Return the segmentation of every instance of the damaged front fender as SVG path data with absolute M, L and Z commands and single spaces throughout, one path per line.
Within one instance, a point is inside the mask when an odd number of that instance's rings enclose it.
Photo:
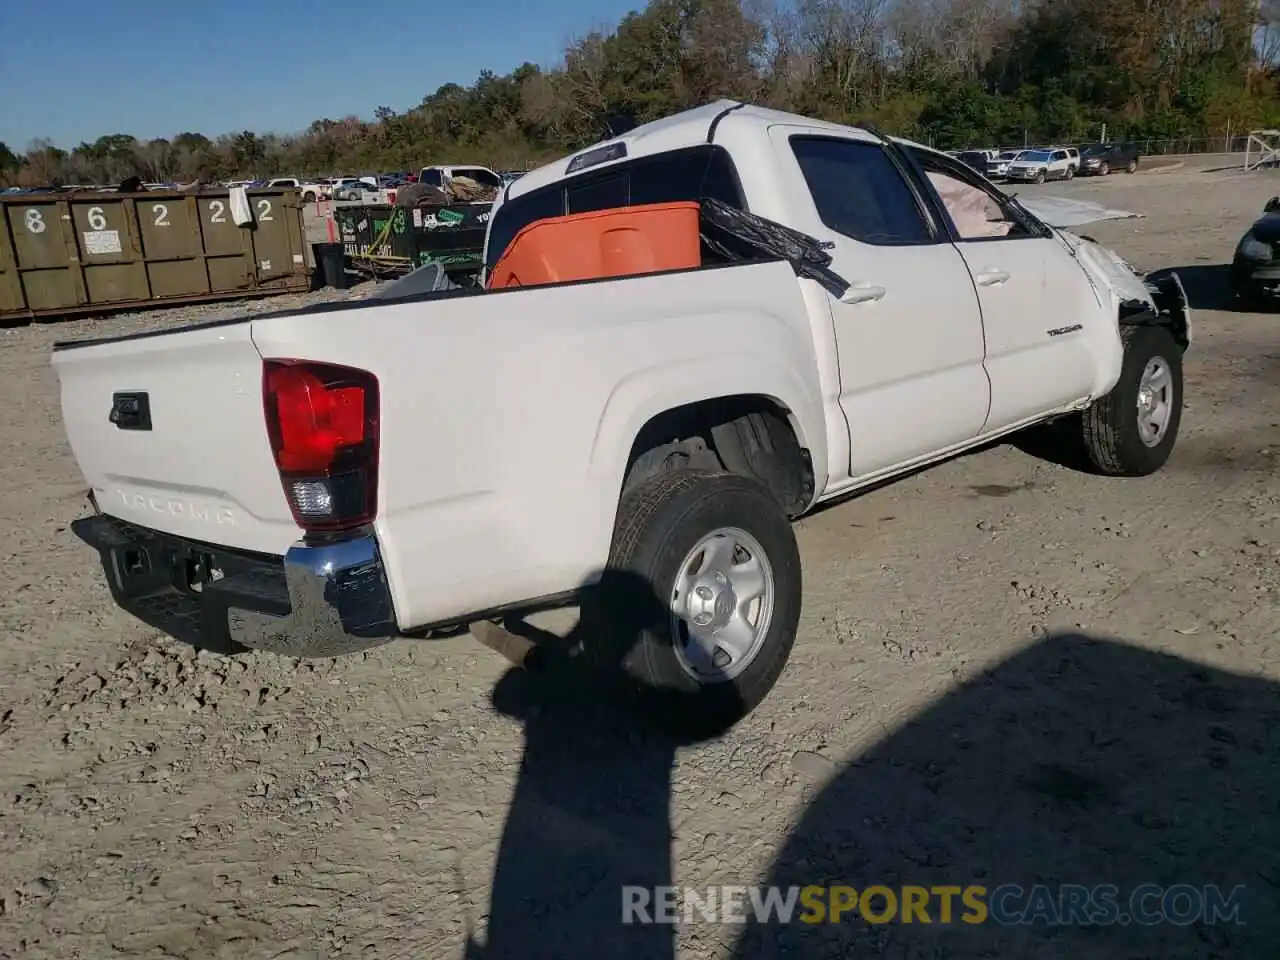
M 1191 309 L 1186 291 L 1178 274 L 1172 270 L 1161 270 L 1146 275 L 1144 279 L 1156 316 L 1145 321 L 1167 327 L 1184 351 L 1189 348 L 1193 338 Z
M 1058 234 L 1089 278 L 1100 298 L 1109 296 L 1121 325 L 1156 325 L 1168 328 L 1175 340 L 1185 351 L 1192 341 L 1191 307 L 1182 283 L 1174 270 L 1162 270 L 1143 276 L 1115 252 L 1090 239 L 1059 229 Z

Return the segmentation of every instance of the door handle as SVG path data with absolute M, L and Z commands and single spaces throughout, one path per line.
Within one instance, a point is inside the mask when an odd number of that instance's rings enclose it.
M 885 296 L 886 292 L 885 287 L 868 283 L 855 283 L 850 285 L 844 294 L 840 297 L 840 301 L 847 304 L 853 304 L 877 301 Z
M 1001 284 L 1010 279 L 1010 273 L 997 269 L 991 268 L 987 268 L 976 275 L 974 279 L 977 284 L 981 286 L 993 286 Z

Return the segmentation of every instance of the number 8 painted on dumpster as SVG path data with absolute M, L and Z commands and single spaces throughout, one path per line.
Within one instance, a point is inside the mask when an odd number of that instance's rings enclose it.
M 28 231 L 33 234 L 40 234 L 44 232 L 47 226 L 39 209 L 32 208 L 25 211 L 24 218 L 24 222 Z

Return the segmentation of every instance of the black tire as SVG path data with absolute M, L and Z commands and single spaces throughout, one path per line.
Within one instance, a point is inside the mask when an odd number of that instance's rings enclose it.
M 1129 161 L 1126 167 L 1126 172 L 1130 174 L 1135 173 L 1138 167 L 1138 159 L 1133 159 Z
M 1069 181 L 1073 179 L 1075 175 L 1075 168 L 1069 165 L 1066 170 L 1065 179 Z
M 1104 162 L 1099 166 L 1098 173 L 1101 176 L 1107 176 L 1110 172 L 1110 168 L 1108 163 Z
M 582 601 L 584 651 L 594 667 L 638 692 L 664 723 L 705 736 L 722 732 L 753 710 L 774 686 L 789 657 L 796 636 L 802 600 L 801 565 L 793 529 L 775 497 L 757 481 L 724 472 L 680 471 L 655 475 L 625 494 L 619 508 L 608 568 L 599 586 Z M 675 648 L 689 637 L 684 623 L 674 623 L 670 611 L 680 565 L 701 540 L 722 528 L 737 528 L 758 541 L 773 571 L 773 612 L 762 642 L 753 659 L 733 678 L 704 683 L 685 670 Z
M 1033 181 L 1038 184 L 1043 184 L 1046 180 L 1046 172 L 1042 169 L 1037 172 L 1037 173 Z
M 1180 424 L 1183 402 L 1182 350 L 1166 328 L 1152 326 L 1128 326 L 1120 328 L 1124 346 L 1124 359 L 1119 380 L 1110 392 L 1083 412 L 1081 424 L 1085 451 L 1092 465 L 1101 473 L 1112 476 L 1139 477 L 1153 474 L 1165 465 L 1175 444 Z M 1164 434 L 1155 446 L 1148 446 L 1141 438 L 1138 425 L 1138 399 L 1139 383 L 1148 364 L 1157 357 L 1167 364 L 1171 377 L 1171 413 Z

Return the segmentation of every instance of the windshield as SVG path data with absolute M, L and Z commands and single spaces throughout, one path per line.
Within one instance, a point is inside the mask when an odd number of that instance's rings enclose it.
M 1029 150 L 1021 153 L 1017 158 L 1019 161 L 1030 162 L 1044 162 L 1050 160 L 1050 154 L 1045 151 L 1039 151 Z

